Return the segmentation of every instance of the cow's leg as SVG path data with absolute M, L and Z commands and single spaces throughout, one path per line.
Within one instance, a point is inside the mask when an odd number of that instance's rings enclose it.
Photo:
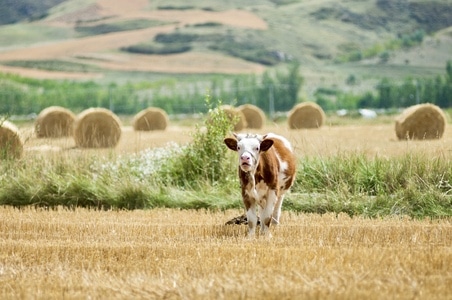
M 277 201 L 277 195 L 276 190 L 274 190 L 270 189 L 267 193 L 267 200 L 264 206 L 261 208 L 260 213 L 261 230 L 262 234 L 267 236 L 271 236 L 269 229 L 272 219 L 274 208 Z
M 257 222 L 256 205 L 257 204 L 253 203 L 248 206 L 247 205 L 246 217 L 247 215 L 248 229 L 248 237 L 252 238 L 253 237 L 255 236 L 255 233 Z
M 285 195 L 285 191 L 283 189 L 280 193 L 280 195 L 277 200 L 273 211 L 272 224 L 277 225 L 279 224 L 280 217 L 281 213 L 281 209 L 283 201 Z
M 258 218 L 256 214 L 256 202 L 255 198 L 251 197 L 249 192 L 243 192 L 242 190 L 243 203 L 245 207 L 248 226 L 248 237 L 252 238 L 253 237 L 254 237 Z

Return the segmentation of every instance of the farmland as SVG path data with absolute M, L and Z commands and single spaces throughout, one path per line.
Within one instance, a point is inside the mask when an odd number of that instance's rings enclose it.
M 274 132 L 286 135 L 294 145 L 300 168 L 297 181 L 283 208 L 282 224 L 273 228 L 273 239 L 246 240 L 246 225 L 224 225 L 227 221 L 243 212 L 234 170 L 230 168 L 231 178 L 217 184 L 201 181 L 199 187 L 156 186 L 157 178 L 146 178 L 136 181 L 132 164 L 120 169 L 117 162 L 160 147 L 191 144 L 196 131 L 191 122 L 173 120 L 166 131 L 134 132 L 125 118 L 120 142 L 115 149 L 76 149 L 72 138 L 38 139 L 32 134 L 32 123 L 21 124 L 20 129 L 26 138 L 24 155 L 20 162 L 11 162 L 16 169 L 4 168 L 19 185 L 12 191 L 13 197 L 21 197 L 28 187 L 35 205 L 16 208 L 7 205 L 0 208 L 1 283 L 0 294 L 3 299 L 113 298 L 182 299 L 236 299 L 264 297 L 268 299 L 319 298 L 347 299 L 352 298 L 448 299 L 452 279 L 450 271 L 452 231 L 450 204 L 450 174 L 452 135 L 448 129 L 441 140 L 417 141 L 397 141 L 392 120 L 381 116 L 378 120 L 344 120 L 338 125 L 327 124 L 319 129 L 303 130 L 288 130 L 285 122 L 269 122 L 259 132 Z M 107 198 L 124 188 L 129 187 L 126 201 L 144 201 L 144 208 L 128 210 L 113 207 L 99 210 L 94 207 L 44 205 L 53 198 L 90 197 Z M 391 180 L 407 180 L 405 187 L 387 196 L 388 191 L 378 191 L 375 199 L 347 185 L 348 169 L 355 173 L 364 167 L 368 170 L 368 182 L 381 171 L 386 177 L 386 185 L 392 185 Z M 335 178 L 336 186 L 322 186 L 304 173 L 316 169 L 315 160 L 321 161 L 327 177 Z M 105 183 L 92 177 L 93 162 L 113 165 Z M 423 212 L 415 212 L 404 206 L 409 197 L 429 200 L 417 202 Z M 355 201 L 366 204 L 368 212 L 352 210 Z M 405 169 L 404 174 L 396 174 L 401 161 Z M 373 166 L 381 163 L 382 167 L 372 170 Z M 334 208 L 340 202 L 339 211 Z
M 317 129 L 289 130 L 285 120 L 274 122 L 268 120 L 265 127 L 254 131 L 258 133 L 272 132 L 286 136 L 293 144 L 296 152 L 300 157 L 311 156 L 318 156 L 323 157 L 349 152 L 365 153 L 370 157 L 374 156 L 393 157 L 416 153 L 421 154 L 432 153 L 439 156 L 448 156 L 452 150 L 452 132 L 448 127 L 442 139 L 422 141 L 398 141 L 394 129 L 394 117 L 388 116 L 382 116 L 377 120 L 342 118 L 334 117 L 327 118 L 326 126 Z M 135 132 L 130 125 L 130 117 L 123 117 L 123 133 L 118 145 L 114 150 L 110 149 L 99 150 L 106 153 L 125 154 L 137 153 L 148 148 L 163 147 L 172 142 L 186 144 L 192 140 L 192 134 L 195 130 L 194 124 L 202 124 L 202 119 L 172 119 L 170 125 L 166 131 Z M 79 151 L 73 148 L 75 144 L 73 138 L 49 139 L 39 139 L 34 136 L 32 123 L 20 125 L 21 130 L 24 134 L 26 156 L 49 154 L 49 148 L 57 152 L 66 154 Z
M 406 83 L 397 88 L 407 92 L 396 99 L 434 101 L 425 91 L 428 83 L 450 84 L 450 51 L 452 40 L 448 1 L 328 1 L 194 1 L 160 1 L 132 0 L 55 0 L 59 5 L 17 23 L 0 26 L 0 72 L 24 75 L 1 75 L 3 118 L 17 123 L 25 145 L 21 159 L 0 160 L 0 299 L 248 299 L 451 299 L 452 272 L 452 148 L 451 111 L 444 106 L 448 122 L 442 139 L 398 141 L 394 128 L 394 116 L 405 102 L 399 102 L 373 120 L 350 115 L 339 117 L 332 112 L 337 108 L 358 108 L 343 99 L 339 91 L 349 92 L 355 105 L 359 94 L 376 91 L 376 83 L 384 77 L 389 83 Z M 261 82 L 264 87 L 272 86 L 275 76 L 279 78 L 290 61 L 274 62 L 274 50 L 300 62 L 303 87 L 297 92 L 296 102 L 317 99 L 331 102 L 325 124 L 319 129 L 289 130 L 285 112 L 268 111 L 270 93 L 266 91 L 259 97 L 271 117 L 257 133 L 272 132 L 286 136 L 293 144 L 298 161 L 297 180 L 284 202 L 280 226 L 270 228 L 274 237 L 246 239 L 246 225 L 224 225 L 228 221 L 243 213 L 234 155 L 221 142 L 230 131 L 230 124 L 210 122 L 199 118 L 202 95 L 206 86 L 227 90 L 241 82 L 247 90 Z M 73 138 L 36 138 L 33 121 L 23 121 L 15 114 L 36 114 L 49 105 L 62 105 L 79 112 L 91 106 L 113 107 L 122 121 L 121 137 L 116 148 L 78 149 Z M 131 125 L 132 114 L 153 103 L 168 109 L 171 123 L 165 131 L 135 132 Z M 258 100 L 242 94 L 239 104 Z M 228 94 L 220 99 L 229 104 L 234 98 Z
M 107 298 L 124 299 L 238 299 L 263 297 L 267 299 L 345 299 L 356 298 L 379 299 L 386 298 L 409 299 L 449 299 L 452 276 L 450 272 L 452 231 L 450 220 L 411 220 L 400 216 L 374 220 L 359 217 L 351 218 L 344 214 L 300 214 L 283 211 L 281 226 L 274 228 L 273 240 L 259 239 L 250 241 L 245 238 L 246 226 L 223 225 L 224 221 L 239 214 L 238 210 L 219 211 L 162 209 L 130 211 L 101 211 L 82 209 L 69 210 L 61 208 L 51 210 L 26 208 L 21 210 L 9 207 L 0 209 L 1 282 L 0 295 L 2 299 L 103 299 Z

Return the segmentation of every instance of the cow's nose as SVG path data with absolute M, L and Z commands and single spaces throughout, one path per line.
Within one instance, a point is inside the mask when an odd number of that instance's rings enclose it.
M 242 156 L 240 157 L 242 161 L 249 161 L 250 160 L 250 156 L 249 155 L 243 154 L 244 155 L 240 155 Z

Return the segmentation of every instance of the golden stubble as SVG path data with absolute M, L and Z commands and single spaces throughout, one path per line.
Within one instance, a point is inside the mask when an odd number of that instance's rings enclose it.
M 280 226 L 272 228 L 273 239 L 269 240 L 262 237 L 252 240 L 246 238 L 247 226 L 223 225 L 227 221 L 244 212 L 235 210 L 220 212 L 160 209 L 127 211 L 101 211 L 81 209 L 38 210 L 27 208 L 21 210 L 6 207 L 0 209 L 0 299 L 110 299 L 164 298 L 173 299 L 236 299 L 249 298 L 282 299 L 354 299 L 358 298 L 379 299 L 450 299 L 452 252 L 452 226 L 450 218 L 435 221 L 423 220 L 414 221 L 401 217 L 379 219 L 351 218 L 347 216 L 300 214 L 283 211 Z M 450 157 L 452 136 L 448 129 L 442 139 L 426 141 L 398 141 L 391 124 L 327 126 L 311 130 L 288 130 L 284 124 L 267 124 L 264 128 L 251 132 L 260 133 L 274 132 L 286 136 L 292 143 L 300 163 L 307 156 L 323 157 L 352 153 L 374 156 L 394 156 L 418 153 L 430 156 Z M 36 139 L 26 125 L 20 129 L 26 136 L 23 159 L 33 161 L 43 156 L 43 161 L 51 164 L 62 159 L 79 159 L 102 156 L 125 155 L 173 143 L 185 144 L 191 141 L 194 127 L 171 124 L 166 131 L 136 133 L 130 126 L 123 127 L 120 141 L 114 149 L 75 149 L 73 138 L 51 139 Z
M 452 252 L 452 225 L 450 219 L 432 221 L 426 220 L 413 221 L 403 217 L 380 219 L 351 218 L 345 215 L 326 214 L 322 215 L 283 212 L 280 226 L 273 228 L 273 239 L 261 237 L 250 240 L 246 238 L 246 226 L 223 224 L 242 211 L 230 210 L 222 212 L 164 209 L 125 211 L 102 211 L 82 209 L 69 210 L 61 208 L 50 210 L 27 208 L 21 210 L 7 207 L 0 209 L 0 298 L 44 299 L 111 298 L 121 299 L 142 298 L 197 299 L 234 299 L 263 297 L 267 299 L 322 298 L 348 299 L 353 298 L 447 299 L 450 295 Z
M 431 140 L 410 140 L 398 141 L 393 124 L 374 124 L 363 122 L 359 125 L 349 125 L 335 126 L 325 125 L 318 129 L 310 129 L 290 130 L 285 122 L 275 123 L 269 123 L 260 129 L 245 129 L 240 132 L 264 134 L 271 132 L 285 136 L 293 145 L 296 156 L 300 159 L 307 156 L 312 157 L 325 157 L 338 155 L 351 154 L 365 155 L 369 157 L 395 157 L 414 154 L 427 155 L 431 157 L 439 156 L 447 158 L 452 156 L 452 131 L 448 126 L 442 138 Z M 195 132 L 195 126 L 181 125 L 177 122 L 171 121 L 167 129 L 147 132 L 134 131 L 132 127 L 127 124 L 123 126 L 120 140 L 115 148 L 109 148 L 102 152 L 102 149 L 96 149 L 94 153 L 89 151 L 83 151 L 86 155 L 112 153 L 122 154 L 135 153 L 149 148 L 164 147 L 173 144 L 185 145 L 191 141 Z M 37 154 L 49 153 L 54 154 L 58 152 L 68 155 L 79 152 L 72 137 L 59 139 L 37 139 L 27 125 L 20 129 L 26 138 L 24 146 L 25 156 L 32 157 Z M 192 124 L 200 123 L 200 120 L 193 120 Z

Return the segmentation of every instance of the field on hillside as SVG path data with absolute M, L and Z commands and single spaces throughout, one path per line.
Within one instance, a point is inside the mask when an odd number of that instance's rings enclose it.
M 159 209 L 141 211 L 98 211 L 82 209 L 68 210 L 13 209 L 0 207 L 0 298 L 5 299 L 192 299 L 240 299 L 251 298 L 280 299 L 427 299 L 450 299 L 452 252 L 452 224 L 450 220 L 428 221 L 414 221 L 398 217 L 373 220 L 331 214 L 319 215 L 282 212 L 282 225 L 274 229 L 272 240 L 263 239 L 247 240 L 245 236 L 246 227 L 238 225 L 223 225 L 225 220 L 237 215 L 240 211 L 230 210 L 223 212 Z
M 302 64 L 308 87 L 329 86 L 341 86 L 350 75 L 359 76 L 363 89 L 372 90 L 375 78 L 388 77 L 400 80 L 407 76 L 418 77 L 431 77 L 442 73 L 446 62 L 451 59 L 449 50 L 452 43 L 448 18 L 440 18 L 439 13 L 446 14 L 451 5 L 442 1 L 434 1 L 429 5 L 411 5 L 409 9 L 398 3 L 393 6 L 388 2 L 362 1 L 340 2 L 332 0 L 312 1 L 269 1 L 245 3 L 238 1 L 172 1 L 170 5 L 164 1 L 148 1 L 138 0 L 128 1 L 126 6 L 122 0 L 95 0 L 89 1 L 69 0 L 52 8 L 44 18 L 0 26 L 0 71 L 36 78 L 104 80 L 105 82 L 129 80 L 130 74 L 134 72 L 141 74 L 140 78 L 145 80 L 148 74 L 162 73 L 177 74 L 261 74 L 272 67 L 255 58 L 262 55 L 267 59 L 283 63 L 295 58 Z M 155 54 L 145 55 L 123 51 L 127 47 L 146 44 L 163 46 L 154 39 L 163 33 L 175 38 L 170 44 L 180 44 L 176 37 L 197 37 L 193 42 L 183 42 L 192 49 L 188 52 L 165 55 Z M 442 30 L 427 33 L 422 43 L 413 47 L 396 49 L 385 49 L 386 44 L 414 31 L 441 20 Z M 40 60 L 52 60 L 56 63 L 74 63 L 86 68 L 96 68 L 89 71 L 69 70 L 48 70 L 39 65 Z M 363 55 L 362 60 L 349 63 L 337 63 L 338 57 L 354 54 Z M 379 58 L 382 54 L 389 55 L 389 60 L 382 64 Z M 124 26 L 128 22 L 135 22 L 135 27 Z M 243 55 L 250 49 L 255 52 L 250 55 Z M 219 47 L 213 51 L 212 44 Z M 413 16 L 423 19 L 415 21 Z M 370 52 L 374 55 L 364 55 Z

